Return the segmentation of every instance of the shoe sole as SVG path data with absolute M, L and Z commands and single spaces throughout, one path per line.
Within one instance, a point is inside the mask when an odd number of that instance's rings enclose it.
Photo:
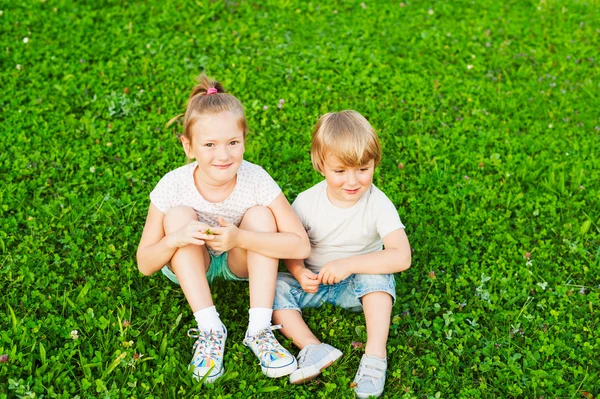
M 281 377 L 286 376 L 294 372 L 297 368 L 297 363 L 296 359 L 292 357 L 294 361 L 287 365 L 278 367 L 277 368 L 273 367 L 265 367 L 261 366 L 262 371 L 265 376 L 272 378 L 277 378 Z
M 355 394 L 357 398 L 363 399 L 367 399 L 373 397 L 379 397 L 382 395 L 383 391 L 378 392 L 374 393 L 357 393 L 355 390 Z
M 315 366 L 311 367 L 312 371 L 309 369 L 298 373 L 298 377 L 294 376 L 293 373 L 290 376 L 290 383 L 295 384 L 301 384 L 306 382 L 312 380 L 321 374 L 323 370 L 329 367 L 337 360 L 343 355 L 342 352 L 336 349 L 336 351 L 332 351 L 327 357 L 323 359 L 326 363 L 322 365 L 318 368 Z
M 220 372 L 215 375 L 207 377 L 204 381 L 205 384 L 209 384 L 214 382 L 224 374 L 224 368 L 221 368 Z M 194 373 L 193 378 L 198 382 L 199 382 L 205 377 L 202 375 L 198 375 Z

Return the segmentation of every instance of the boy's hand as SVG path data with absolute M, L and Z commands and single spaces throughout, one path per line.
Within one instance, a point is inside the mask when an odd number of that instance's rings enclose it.
M 347 278 L 352 274 L 348 267 L 342 263 L 337 261 L 332 261 L 323 266 L 320 271 L 318 275 L 319 281 L 323 284 L 332 285 L 340 282 Z
M 206 240 L 211 240 L 212 238 L 205 233 L 210 226 L 208 224 L 197 221 L 190 221 L 189 223 L 169 235 L 169 245 L 173 248 L 179 248 L 184 247 L 190 244 L 199 245 L 204 245 Z
M 239 246 L 237 241 L 239 236 L 239 230 L 237 226 L 224 220 L 223 218 L 219 216 L 218 221 L 221 227 L 211 227 L 210 231 L 212 238 L 209 242 L 206 243 L 209 247 L 216 251 L 225 252 L 235 247 Z
M 318 275 L 314 273 L 310 270 L 306 268 L 304 268 L 298 272 L 294 276 L 298 281 L 303 289 L 306 293 L 313 294 L 318 291 L 319 284 Z

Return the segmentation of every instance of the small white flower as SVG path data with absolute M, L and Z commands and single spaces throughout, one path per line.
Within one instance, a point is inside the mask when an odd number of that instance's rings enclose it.
M 550 128 L 553 128 L 553 124 L 550 124 L 549 123 L 548 128 L 552 129 Z
M 429 9 L 428 12 L 429 15 L 433 15 L 434 14 L 434 10 L 433 9 Z
M 90 168 L 90 172 L 93 173 L 95 172 L 95 167 L 93 166 L 91 167 Z
M 564 154 L 567 156 L 569 156 L 569 153 L 567 152 Z
M 0 16 L 4 15 L 3 14 L 3 10 L 0 10 Z
M 70 336 L 71 334 L 71 338 L 75 340 L 79 338 L 78 332 L 77 330 L 73 330 L 72 332 L 71 330 Z
M 29 38 L 28 37 L 24 37 L 23 40 L 24 43 L 27 44 L 29 40 Z
M 473 65 L 469 64 L 468 63 L 467 68 L 469 70 L 473 68 Z
M 21 65 L 19 64 L 17 64 L 16 67 L 17 70 L 20 70 L 21 69 Z
M 510 173 L 506 173 L 506 177 L 510 177 Z

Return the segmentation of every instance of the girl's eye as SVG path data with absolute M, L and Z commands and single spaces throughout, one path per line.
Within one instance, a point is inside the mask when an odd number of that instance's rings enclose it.
M 235 146 L 233 145 L 238 145 L 240 142 L 236 140 L 233 141 L 232 142 L 231 140 L 230 145 Z
M 344 173 L 344 170 L 334 170 L 335 173 Z
M 205 146 L 208 147 L 214 147 L 214 143 L 206 143 Z
M 361 168 L 360 170 L 361 172 L 365 172 L 369 170 L 369 168 Z

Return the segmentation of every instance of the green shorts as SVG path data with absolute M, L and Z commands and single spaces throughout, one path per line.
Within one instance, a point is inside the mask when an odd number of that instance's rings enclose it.
M 209 251 L 210 259 L 210 265 L 206 275 L 210 285 L 216 278 L 220 278 L 224 280 L 243 281 L 248 281 L 248 278 L 239 278 L 229 269 L 228 262 L 228 253 L 226 252 L 219 255 L 214 255 Z M 166 264 L 161 270 L 162 272 L 168 279 L 177 284 L 179 283 L 175 274 Z

